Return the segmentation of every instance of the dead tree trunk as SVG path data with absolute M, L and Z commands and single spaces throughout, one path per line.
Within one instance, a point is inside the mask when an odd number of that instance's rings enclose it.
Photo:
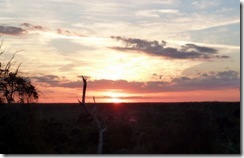
M 93 110 L 89 110 L 86 106 L 85 101 L 86 90 L 87 84 L 87 82 L 83 75 L 82 77 L 83 81 L 83 89 L 82 102 L 79 100 L 78 99 L 79 102 L 82 106 L 85 112 L 89 114 L 92 117 L 96 124 L 98 129 L 99 134 L 98 149 L 97 153 L 100 154 L 102 154 L 103 150 L 103 135 L 107 128 L 102 127 L 101 121 L 98 118 L 95 112 L 96 110 L 96 106 L 94 106 Z M 93 96 L 93 98 L 95 104 L 95 99 Z

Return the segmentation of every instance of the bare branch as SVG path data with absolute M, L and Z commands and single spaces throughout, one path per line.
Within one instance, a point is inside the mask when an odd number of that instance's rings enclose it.
M 5 52 L 6 48 L 2 49 L 3 44 L 4 40 L 4 39 L 1 40 L 0 49 L 0 55 L 1 55 Z
M 93 111 L 91 112 L 95 113 L 96 111 L 96 106 L 95 102 L 96 104 L 95 97 L 93 95 L 93 99 L 95 106 L 94 104 Z
M 82 99 L 82 103 L 85 104 L 85 98 L 86 92 L 87 82 L 85 78 L 83 77 L 85 76 L 82 76 L 83 82 L 83 92 Z
M 107 126 L 105 129 L 104 127 L 102 131 L 105 132 L 108 128 Z
M 17 68 L 15 72 L 15 74 L 16 76 L 19 70 L 19 66 L 20 67 L 22 63 L 20 63 Z
M 22 50 L 18 51 L 17 51 L 14 53 L 13 54 L 11 58 L 8 62 L 5 67 L 5 71 L 8 71 L 10 68 L 12 64 L 11 63 L 15 56 L 15 55 L 16 54 L 22 51 Z
M 93 99 L 94 103 L 96 103 L 95 98 L 93 95 Z
M 93 117 L 93 119 L 96 123 L 98 129 L 99 135 L 98 152 L 98 154 L 102 154 L 103 148 L 103 134 L 107 129 L 107 127 L 105 128 L 102 127 L 102 123 L 101 122 L 98 118 L 95 112 L 96 108 L 96 104 L 94 107 L 92 111 L 88 110 L 85 103 L 85 98 L 86 92 L 87 82 L 83 75 L 82 77 L 83 81 L 83 88 L 82 99 L 82 103 L 79 99 L 78 101 L 81 105 L 85 111 L 87 113 Z M 96 102 L 95 103 L 95 98 L 93 95 L 93 100 L 95 104 Z
M 87 109 L 85 106 L 85 104 L 83 104 L 79 99 L 78 101 L 81 105 L 85 112 L 92 116 L 94 115 L 88 110 Z

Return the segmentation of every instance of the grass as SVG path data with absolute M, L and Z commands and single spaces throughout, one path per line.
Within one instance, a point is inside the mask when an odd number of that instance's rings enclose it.
M 109 126 L 108 130 L 104 133 L 104 153 L 107 154 L 240 154 L 240 102 L 195 102 L 193 103 L 131 103 L 115 104 L 109 103 L 97 104 L 97 109 L 102 120 L 105 125 Z M 79 104 L 38 104 L 28 105 L 15 104 L 11 105 L 0 105 L 0 147 L 1 153 L 10 154 L 96 154 L 98 141 L 98 132 L 95 124 L 92 119 L 83 110 Z

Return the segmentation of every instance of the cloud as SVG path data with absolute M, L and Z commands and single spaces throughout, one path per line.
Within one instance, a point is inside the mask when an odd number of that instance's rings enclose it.
M 124 80 L 94 80 L 88 81 L 88 87 L 87 85 L 89 91 L 103 91 L 112 90 L 121 91 L 129 93 L 149 93 L 172 92 L 192 91 L 199 90 L 212 90 L 240 88 L 240 79 L 238 71 L 226 70 L 228 71 L 222 71 L 214 73 L 214 72 L 198 74 L 196 77 L 188 77 L 184 76 L 175 78 L 173 78 L 169 81 L 153 81 L 143 82 L 131 81 L 131 82 Z M 71 88 L 82 89 L 82 80 L 72 81 L 65 79 L 65 77 L 61 77 L 50 75 L 38 77 L 31 77 L 38 82 L 46 83 L 53 87 Z
M 204 90 L 219 89 L 232 88 L 236 88 L 240 87 L 240 82 L 239 73 L 235 71 L 229 70 L 227 71 L 223 71 L 215 73 L 203 73 L 198 75 L 200 76 L 193 78 L 185 77 L 175 78 L 171 80 L 172 87 L 177 86 L 178 89 L 181 90 L 185 89 L 192 90 L 199 90 L 197 89 Z
M 24 34 L 38 33 L 38 34 L 42 32 L 53 32 L 60 35 L 66 36 L 70 36 L 85 37 L 85 36 L 77 32 L 72 31 L 67 29 L 60 28 L 54 29 L 50 29 L 44 26 L 39 25 L 35 25 L 28 23 L 23 23 L 19 25 L 21 26 L 20 27 L 12 26 L 0 26 L 0 33 L 8 35 L 12 35 L 19 36 Z
M 59 84 L 59 77 L 55 75 L 45 75 L 43 76 L 35 76 L 31 77 L 31 79 L 36 80 L 38 82 L 42 83 L 46 83 L 52 86 L 56 87 L 57 86 L 58 88 Z
M 75 43 L 70 40 L 65 39 L 61 38 L 57 38 L 55 39 L 54 39 L 49 42 L 50 46 L 55 47 L 57 51 L 63 55 L 70 55 L 71 53 L 75 53 L 82 50 L 82 51 L 85 50 L 89 50 L 93 49 L 87 46 L 84 46 L 80 44 Z
M 187 44 L 183 45 L 180 49 L 170 47 L 166 47 L 166 42 L 164 41 L 163 40 L 160 44 L 158 41 L 154 40 L 155 41 L 150 41 L 134 38 L 125 38 L 118 36 L 111 36 L 111 38 L 116 40 L 121 41 L 125 44 L 123 47 L 110 47 L 110 48 L 121 51 L 132 51 L 141 52 L 145 53 L 149 55 L 159 56 L 171 59 L 200 59 L 221 58 L 228 58 L 228 56 L 219 56 L 217 50 L 213 48 L 195 45 L 196 44 Z
M 198 9 L 207 9 L 213 7 L 218 7 L 216 6 L 220 5 L 220 1 L 218 0 L 214 0 L 207 2 L 208 1 L 198 0 L 197 1 L 193 1 L 192 3 L 193 7 L 197 8 Z
M 160 15 L 163 14 L 177 14 L 178 12 L 178 10 L 172 9 L 162 9 L 158 10 L 144 10 L 138 11 L 136 12 L 136 16 L 150 17 L 159 18 L 160 18 Z
M 25 30 L 30 30 L 28 31 L 33 30 L 46 31 L 48 31 L 46 30 L 48 29 L 43 26 L 37 25 L 33 25 L 29 23 L 22 23 L 20 26 L 24 27 Z
M 145 4 L 149 3 L 153 3 L 160 4 L 169 5 L 177 3 L 177 1 L 175 0 L 141 0 L 140 3 L 145 3 Z M 134 2 L 137 4 L 139 3 Z
M 1 34 L 12 35 L 20 35 L 26 32 L 25 30 L 20 27 L 10 26 L 0 26 L 0 32 Z
M 79 33 L 71 31 L 67 29 L 58 28 L 57 30 L 56 28 L 56 33 L 62 35 L 68 36 L 72 36 L 85 37 L 85 36 Z
M 37 25 L 33 25 L 29 23 L 23 23 L 20 25 L 26 29 L 26 30 L 33 31 L 40 31 L 44 32 L 49 31 L 53 31 L 43 26 Z M 83 37 L 85 36 L 81 34 L 70 30 L 61 28 L 56 28 L 58 29 L 52 30 L 56 33 L 60 35 L 69 36 L 76 36 Z

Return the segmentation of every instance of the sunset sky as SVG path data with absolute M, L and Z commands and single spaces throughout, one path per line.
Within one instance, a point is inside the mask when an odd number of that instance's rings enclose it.
M 136 0 L 132 1 L 126 0 L 47 0 L 0 0 L 0 34 L 6 48 L 6 53 L 0 57 L 1 61 L 7 62 L 15 51 L 23 50 L 16 54 L 15 61 L 22 64 L 20 70 L 22 75 L 30 77 L 32 82 L 41 92 L 39 102 L 75 102 L 82 97 L 82 74 L 86 77 L 88 82 L 87 93 L 87 101 L 92 102 L 92 96 L 95 96 L 97 102 L 170 102 L 193 101 L 240 101 L 240 1 L 234 0 Z

